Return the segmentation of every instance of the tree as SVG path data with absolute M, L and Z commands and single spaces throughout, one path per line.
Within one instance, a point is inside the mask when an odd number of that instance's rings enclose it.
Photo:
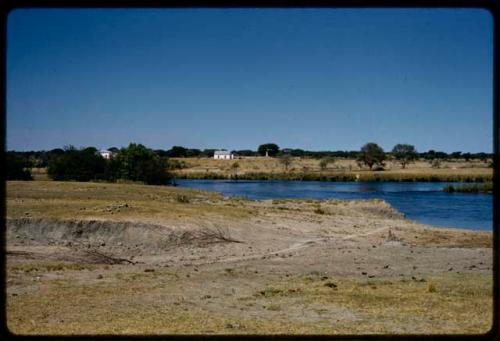
M 135 181 L 141 181 L 147 184 L 157 185 L 167 184 L 171 181 L 171 176 L 168 172 L 168 162 L 166 158 L 162 158 L 160 157 L 150 149 L 141 144 L 132 143 L 126 148 L 122 148 L 119 154 L 115 159 L 114 163 L 109 164 L 114 168 L 111 174 L 112 179 L 117 179 L 118 178 Z
M 173 146 L 168 152 L 168 156 L 171 157 L 186 157 L 187 155 L 187 149 L 181 146 Z
M 9 152 L 6 159 L 6 180 L 33 180 L 30 169 L 29 168 L 29 164 L 26 160 L 19 156 L 13 154 Z
M 392 150 L 392 154 L 395 159 L 401 163 L 403 169 L 405 169 L 406 165 L 411 162 L 412 162 L 418 158 L 418 153 L 413 145 L 405 144 L 396 144 Z
M 266 143 L 268 144 L 263 144 L 258 147 L 258 152 L 261 156 L 265 156 L 267 151 L 269 156 L 275 156 L 279 151 L 280 150 L 278 145 L 273 143 Z
M 382 148 L 375 143 L 367 143 L 361 148 L 358 160 L 362 163 L 366 165 L 371 169 L 376 164 L 380 166 L 384 165 L 383 161 L 384 161 L 386 157 L 385 153 Z
M 472 154 L 468 152 L 464 153 L 463 152 L 462 157 L 466 160 L 464 161 L 469 162 L 472 157 Z
M 251 150 L 245 149 L 247 150 L 235 150 L 231 152 L 234 154 L 240 156 L 256 156 L 258 155 L 257 152 Z
M 305 152 L 303 151 L 305 150 L 299 149 L 292 149 L 291 154 L 292 156 L 297 157 L 303 157 Z
M 292 162 L 292 157 L 289 155 L 287 154 L 280 157 L 280 162 L 284 167 L 286 172 L 288 169 Z
M 187 149 L 186 153 L 186 157 L 198 157 L 202 154 L 201 150 L 197 149 Z
M 103 179 L 106 165 L 106 160 L 98 153 L 96 148 L 92 147 L 77 149 L 72 146 L 67 146 L 61 154 L 59 152 L 52 156 L 48 163 L 47 171 L 49 176 L 54 180 L 66 180 L 85 181 Z
M 319 165 L 321 170 L 325 170 L 328 166 L 328 164 L 336 162 L 334 157 L 326 157 L 322 159 L 321 158 Z
M 203 156 L 212 158 L 214 155 L 214 151 L 215 153 L 216 149 L 205 149 L 203 150 L 201 155 Z

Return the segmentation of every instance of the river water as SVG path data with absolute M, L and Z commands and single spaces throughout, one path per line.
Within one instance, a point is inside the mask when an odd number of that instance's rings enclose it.
M 252 181 L 240 180 L 236 181 L 226 180 L 176 180 L 176 184 L 183 187 L 189 187 L 218 192 L 231 196 L 242 196 L 253 199 L 292 198 L 337 199 L 358 199 L 381 198 L 406 215 L 407 218 L 419 222 L 436 226 L 465 228 L 479 230 L 492 230 L 493 196 L 489 194 L 444 193 L 442 190 L 445 185 L 458 183 L 434 182 L 334 182 L 312 181 Z

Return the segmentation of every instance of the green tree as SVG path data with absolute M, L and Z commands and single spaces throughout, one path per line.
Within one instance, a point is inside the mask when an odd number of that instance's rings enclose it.
M 168 156 L 171 157 L 186 157 L 188 152 L 187 148 L 180 146 L 173 146 L 168 152 Z
M 13 154 L 9 152 L 6 158 L 6 180 L 33 180 L 29 166 L 30 168 L 29 162 L 23 158 L 17 155 Z
M 418 153 L 413 145 L 405 144 L 396 144 L 392 150 L 392 155 L 401 165 L 404 170 L 406 166 L 406 165 L 414 161 L 418 158 Z
M 383 149 L 375 143 L 367 143 L 361 148 L 360 153 L 358 157 L 358 161 L 363 164 L 367 165 L 371 169 L 376 164 L 380 166 L 384 165 L 383 161 L 387 158 Z
M 69 146 L 64 149 L 62 153 L 58 153 L 49 158 L 47 170 L 49 176 L 54 180 L 60 180 L 64 181 L 68 180 L 85 181 L 100 179 L 104 178 L 106 164 L 106 160 L 98 153 L 96 148 L 92 147 L 77 149 L 73 146 Z
M 118 178 L 135 181 L 141 181 L 147 184 L 152 184 L 156 185 L 167 184 L 171 182 L 171 176 L 168 172 L 168 162 L 166 158 L 162 158 L 160 157 L 150 149 L 141 144 L 132 143 L 127 147 L 121 149 L 119 154 L 115 159 L 117 160 L 109 165 L 115 167 L 113 176 Z
M 269 156 L 274 156 L 278 154 L 279 150 L 280 150 L 278 145 L 273 143 L 266 143 L 268 144 L 263 144 L 258 147 L 258 151 L 259 155 L 264 156 L 266 155 L 266 151 L 267 152 Z

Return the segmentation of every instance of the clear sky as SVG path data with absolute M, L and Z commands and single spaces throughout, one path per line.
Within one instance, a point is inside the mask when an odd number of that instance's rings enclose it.
M 273 142 L 283 147 L 317 150 L 358 150 L 365 142 L 376 142 L 388 151 L 397 143 L 411 143 L 420 151 L 434 150 L 473 152 L 492 152 L 492 88 L 493 21 L 488 11 L 478 9 L 101 9 L 31 10 L 12 11 L 8 19 L 7 74 L 7 150 L 44 150 L 70 145 L 103 148 L 137 142 L 152 148 L 168 149 L 175 145 L 196 148 L 256 149 L 260 143 Z

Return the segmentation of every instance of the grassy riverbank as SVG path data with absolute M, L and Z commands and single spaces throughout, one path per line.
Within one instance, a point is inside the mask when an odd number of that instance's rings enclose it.
M 440 168 L 432 168 L 428 162 L 418 161 L 402 169 L 398 163 L 388 162 L 383 171 L 371 171 L 366 168 L 360 168 L 356 161 L 351 159 L 339 159 L 325 167 L 320 167 L 320 160 L 304 158 L 294 158 L 286 170 L 277 158 L 256 158 L 245 158 L 234 160 L 215 160 L 207 158 L 180 158 L 175 160 L 182 164 L 183 168 L 174 171 L 175 178 L 184 179 L 230 179 L 253 180 L 292 180 L 315 181 L 415 181 L 434 182 L 438 181 L 445 182 L 486 182 L 492 180 L 492 170 L 485 162 L 443 162 Z
M 484 182 L 491 181 L 492 177 L 489 173 L 475 172 L 470 173 L 466 172 L 456 174 L 443 172 L 423 173 L 405 173 L 385 171 L 386 172 L 328 173 L 287 173 L 283 172 L 279 173 L 255 173 L 251 172 L 242 174 L 226 174 L 206 172 L 204 173 L 175 173 L 175 177 L 178 179 L 230 180 L 288 180 L 311 181 L 366 181 L 409 182 L 407 181 L 418 182 Z
M 322 200 L 288 199 L 254 201 L 197 190 L 169 186 L 43 181 L 7 182 L 6 279 L 6 304 L 7 326 L 15 334 L 270 334 L 409 334 L 484 333 L 490 329 L 492 318 L 492 240 L 490 232 L 447 228 L 436 228 L 406 220 L 403 215 L 382 200 Z

